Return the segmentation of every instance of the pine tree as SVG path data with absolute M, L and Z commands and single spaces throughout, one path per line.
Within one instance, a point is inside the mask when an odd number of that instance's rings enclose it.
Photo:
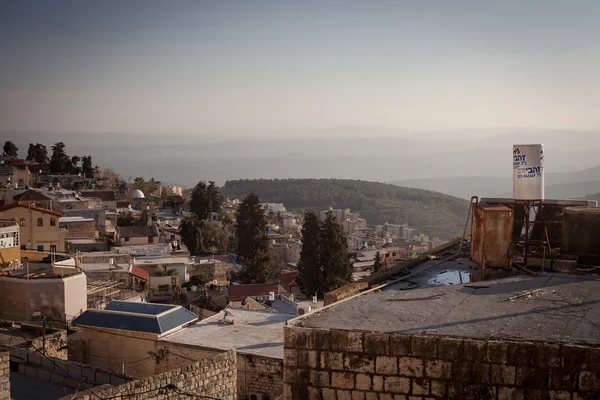
M 331 212 L 328 212 L 326 218 L 321 227 L 319 249 L 319 258 L 321 267 L 323 272 L 323 277 L 319 280 L 323 288 L 318 292 L 325 293 L 340 287 L 351 281 L 352 275 L 352 267 L 349 260 L 347 239 L 344 233 L 342 225 L 338 223 L 336 219 Z
M 3 155 L 8 156 L 12 158 L 17 158 L 18 154 L 18 149 L 16 145 L 12 142 L 10 141 L 6 141 L 3 147 Z
M 53 152 L 50 161 L 50 169 L 52 173 L 58 174 L 62 174 L 69 173 L 72 167 L 71 160 L 66 153 L 65 148 L 65 144 L 62 142 L 56 142 L 52 148 Z
M 375 259 L 373 267 L 373 273 L 379 272 L 381 270 L 382 266 L 382 259 L 381 255 L 379 251 L 378 250 L 375 256 Z
M 182 238 L 182 242 L 184 243 L 191 255 L 195 255 L 197 253 L 201 250 L 202 234 L 197 217 L 194 214 L 193 216 L 184 218 L 180 224 L 179 228 L 179 232 Z
M 258 198 L 254 193 L 250 193 L 241 203 L 239 207 L 236 219 L 237 257 L 244 262 L 244 269 L 242 270 L 241 278 L 244 283 L 265 283 L 267 279 L 272 260 L 269 252 L 268 243 L 268 238 L 266 230 L 266 220 L 263 209 Z
M 34 144 L 30 142 L 26 159 L 29 161 L 34 161 L 38 163 L 48 163 L 48 152 L 46 146 L 38 143 Z
M 319 251 L 320 224 L 317 215 L 311 211 L 307 211 L 304 216 L 304 221 L 302 229 L 302 248 L 298 265 L 299 275 L 297 281 L 300 288 L 301 292 L 307 295 L 311 295 L 321 289 L 320 280 L 322 277 L 322 269 L 320 268 Z

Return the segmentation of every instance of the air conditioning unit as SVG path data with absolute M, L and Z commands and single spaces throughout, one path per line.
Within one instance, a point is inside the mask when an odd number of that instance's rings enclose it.
M 260 393 L 256 392 L 255 393 L 251 393 L 249 397 L 250 400 L 270 400 L 270 396 L 264 393 Z
M 311 306 L 309 305 L 305 305 L 297 307 L 297 315 L 303 315 L 311 312 Z

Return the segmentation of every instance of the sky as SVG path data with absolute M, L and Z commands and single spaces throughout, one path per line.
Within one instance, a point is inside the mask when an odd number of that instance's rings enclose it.
M 293 136 L 315 132 L 374 127 L 391 135 L 419 131 L 450 130 L 459 138 L 461 130 L 511 127 L 560 128 L 600 131 L 600 1 L 521 0 L 328 1 L 306 0 L 243 1 L 59 0 L 20 1 L 0 0 L 0 130 L 91 133 L 106 132 L 206 135 Z

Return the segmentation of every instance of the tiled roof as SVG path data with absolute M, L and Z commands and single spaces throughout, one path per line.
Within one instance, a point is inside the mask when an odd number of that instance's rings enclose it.
M 132 266 L 130 273 L 140 278 L 144 279 L 148 281 L 149 279 L 149 273 L 143 269 L 139 267 L 135 266 Z
M 73 320 L 74 325 L 123 330 L 156 334 L 161 334 L 183 326 L 194 321 L 198 318 L 197 315 L 186 309 L 179 306 L 155 304 L 151 303 L 141 303 L 113 301 L 103 310 L 89 309 Z
M 248 297 L 263 296 L 268 296 L 270 292 L 279 293 L 278 286 L 277 284 L 248 284 L 246 285 L 233 285 L 227 286 L 227 289 L 230 301 L 242 301 Z
M 0 211 L 1 212 L 17 207 L 21 207 L 30 209 L 49 214 L 61 217 L 64 215 L 62 213 L 35 206 L 32 206 L 28 204 L 20 202 L 15 202 L 4 206 Z
M 38 191 L 30 189 L 22 193 L 13 196 L 13 200 L 16 201 L 47 201 L 51 200 L 51 198 L 47 196 L 46 196 Z
M 285 288 L 286 288 L 297 285 L 296 282 L 297 276 L 298 278 L 299 272 L 297 271 L 292 271 L 294 272 L 282 273 L 279 276 L 280 284 Z
M 158 236 L 158 232 L 156 226 L 139 226 L 121 227 L 117 227 L 120 236 L 125 237 L 143 237 Z
M 115 201 L 117 200 L 117 196 L 115 192 L 110 190 L 98 191 L 100 190 L 93 190 L 89 191 L 81 191 L 81 195 L 82 197 L 93 198 L 98 198 L 103 201 Z

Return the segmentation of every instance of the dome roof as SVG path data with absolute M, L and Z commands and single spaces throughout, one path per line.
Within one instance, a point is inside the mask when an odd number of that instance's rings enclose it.
M 145 197 L 144 193 L 140 190 L 139 189 L 135 189 L 132 193 L 132 197 L 137 199 L 141 198 L 145 198 Z

